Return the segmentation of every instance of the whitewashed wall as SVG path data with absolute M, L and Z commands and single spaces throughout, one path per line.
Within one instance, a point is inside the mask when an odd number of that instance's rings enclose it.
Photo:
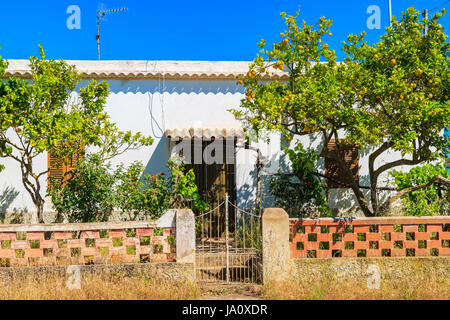
M 201 127 L 239 127 L 238 123 L 227 109 L 238 107 L 243 95 L 243 88 L 236 85 L 234 81 L 192 81 L 126 80 L 108 80 L 111 92 L 107 102 L 106 110 L 122 130 L 130 130 L 154 137 L 155 141 L 152 146 L 129 152 L 113 159 L 113 166 L 122 163 L 129 164 L 134 161 L 143 161 L 148 173 L 166 172 L 166 165 L 169 155 L 168 142 L 164 135 L 165 130 L 170 128 Z M 0 159 L 1 163 L 5 164 L 6 170 L 0 173 L 0 213 L 16 211 L 33 212 L 34 206 L 30 197 L 22 185 L 20 171 L 17 163 L 8 159 Z M 255 167 L 256 155 L 254 151 L 239 149 L 237 156 L 237 203 L 242 206 L 251 206 L 255 199 Z M 276 171 L 279 160 L 282 155 L 279 135 L 272 133 L 270 145 L 262 141 L 252 145 L 260 148 L 262 152 L 272 163 L 271 171 Z M 335 189 L 330 192 L 330 206 L 334 208 L 356 207 L 356 201 L 350 189 Z M 367 153 L 360 149 L 360 184 L 368 185 Z M 321 142 L 312 135 L 300 138 L 306 148 L 319 148 Z M 47 155 L 43 154 L 36 159 L 34 165 L 40 170 L 47 170 Z M 377 165 L 398 158 L 399 155 L 387 153 L 377 160 Z M 271 197 L 266 194 L 263 198 L 263 206 L 267 207 L 273 205 Z M 4 199 L 6 190 L 13 191 L 11 199 Z M 46 177 L 42 177 L 43 195 L 46 191 Z M 46 201 L 45 211 L 51 211 L 51 203 Z M 322 159 L 318 169 L 323 172 L 324 163 Z M 387 175 L 382 177 L 388 185 Z M 73 93 L 73 99 L 77 98 L 77 93 Z M 88 83 L 84 81 L 80 84 L 84 86 Z M 268 190 L 266 184 L 262 191 Z
M 128 152 L 113 159 L 112 164 L 116 165 L 120 163 L 129 164 L 134 161 L 141 161 L 146 167 L 146 172 L 150 173 L 167 172 L 166 164 L 169 156 L 169 148 L 168 141 L 164 135 L 165 130 L 169 128 L 210 127 L 224 128 L 229 127 L 238 127 L 239 123 L 227 109 L 238 107 L 243 96 L 243 88 L 236 86 L 235 81 L 170 81 L 148 80 L 108 80 L 111 91 L 107 101 L 106 111 L 117 124 L 120 130 L 130 130 L 152 136 L 155 140 L 152 146 Z M 0 159 L 1 163 L 5 164 L 6 170 L 0 173 L 0 196 L 8 189 L 19 193 L 4 203 L 0 200 L 0 212 L 11 211 L 35 212 L 35 209 L 30 197 L 22 185 L 20 169 L 17 163 L 8 159 Z M 254 200 L 254 164 L 256 160 L 256 153 L 249 150 L 239 149 L 237 156 L 237 198 L 240 205 L 251 205 Z M 254 145 L 261 147 L 264 156 L 272 155 L 272 159 L 280 152 L 279 139 L 277 135 L 273 135 L 272 143 L 267 145 L 263 142 Z M 47 166 L 47 155 L 43 154 L 36 159 L 34 165 L 39 170 L 45 171 Z M 43 187 L 42 194 L 46 193 L 46 176 L 41 179 Z M 45 211 L 51 211 L 51 202 L 46 200 Z M 74 92 L 72 97 L 73 101 L 77 99 L 78 93 Z M 81 86 L 87 85 L 87 81 L 82 81 Z

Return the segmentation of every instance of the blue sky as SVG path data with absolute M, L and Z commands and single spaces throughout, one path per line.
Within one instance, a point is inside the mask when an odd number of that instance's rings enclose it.
M 171 1 L 137 0 L 61 0 L 9 1 L 3 0 L 0 11 L 0 56 L 10 59 L 22 59 L 38 54 L 38 44 L 42 42 L 48 58 L 91 60 L 97 59 L 96 34 L 96 12 L 101 4 L 107 9 L 125 6 L 129 8 L 127 12 L 113 14 L 107 17 L 107 21 L 101 21 L 102 60 L 124 59 L 131 60 L 252 60 L 258 50 L 256 43 L 263 37 L 268 43 L 279 40 L 279 33 L 284 30 L 280 12 L 294 13 L 301 4 L 301 18 L 312 24 L 322 15 L 335 21 L 332 30 L 333 36 L 326 41 L 342 56 L 339 51 L 341 43 L 349 33 L 367 32 L 367 38 L 371 43 L 378 38 L 388 24 L 388 0 L 349 0 L 345 1 L 327 0 L 318 1 L 290 0 L 238 0 L 219 1 L 215 0 Z M 425 7 L 430 9 L 446 1 L 444 0 L 392 0 L 393 14 L 399 16 L 401 12 L 411 5 L 422 11 Z M 66 25 L 66 21 L 69 16 L 66 12 L 69 5 L 78 5 L 81 10 L 81 30 L 69 30 Z M 370 5 L 378 5 L 381 9 L 381 30 L 368 30 L 366 23 L 369 14 L 365 12 Z M 442 21 L 448 33 L 450 26 L 450 11 Z M 450 8 L 450 2 L 443 6 Z

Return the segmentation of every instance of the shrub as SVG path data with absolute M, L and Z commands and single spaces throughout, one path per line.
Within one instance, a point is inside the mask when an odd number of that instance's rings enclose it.
M 61 185 L 55 182 L 50 182 L 48 193 L 58 214 L 57 220 L 60 221 L 65 217 L 70 223 L 81 222 L 98 222 L 107 221 L 115 207 L 116 201 L 115 191 L 113 187 L 116 181 L 116 177 L 108 164 L 102 164 L 100 158 L 97 154 L 87 155 L 84 160 L 78 162 L 75 169 L 75 173 L 70 180 Z
M 433 184 L 428 187 L 411 192 L 401 197 L 405 215 L 412 216 L 427 216 L 445 214 L 450 214 L 450 196 L 448 190 L 444 187 L 439 186 L 439 184 Z M 425 165 L 412 168 L 409 172 L 394 171 L 390 174 L 394 177 L 397 189 L 399 190 L 427 183 L 436 175 L 439 175 L 445 178 L 450 178 L 450 174 L 446 169 L 444 164 L 438 164 L 436 165 L 430 164 Z
M 126 168 L 122 164 L 113 171 L 109 164 L 102 163 L 97 155 L 93 154 L 88 156 L 83 160 L 77 163 L 74 173 L 71 179 L 62 184 L 50 183 L 48 193 L 58 213 L 58 219 L 66 218 L 70 222 L 90 222 L 107 221 L 115 208 L 122 212 L 121 220 L 136 220 L 149 218 L 154 219 L 160 217 L 167 209 L 178 209 L 192 207 L 199 210 L 208 210 L 208 205 L 201 201 L 195 181 L 195 176 L 192 170 L 186 173 L 182 163 L 176 159 L 169 160 L 168 167 L 170 171 L 169 176 L 162 173 L 154 175 L 145 174 L 143 164 L 136 161 Z
M 326 184 L 318 179 L 314 172 L 315 165 L 321 156 L 311 150 L 305 150 L 300 143 L 297 143 L 293 150 L 285 147 L 285 151 L 289 158 L 291 163 L 291 168 L 290 172 L 286 173 L 280 171 L 272 179 L 270 185 L 271 193 L 275 198 L 277 205 L 285 209 L 291 217 L 306 217 L 311 215 L 311 208 L 316 208 L 321 214 L 328 215 L 330 213 L 326 199 Z

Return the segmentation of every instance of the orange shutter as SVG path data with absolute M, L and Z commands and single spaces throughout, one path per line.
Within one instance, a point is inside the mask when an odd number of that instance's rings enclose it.
M 346 146 L 339 156 L 344 160 L 346 165 L 352 173 L 355 180 L 358 181 L 359 179 L 359 156 L 358 147 L 355 145 L 349 145 L 351 146 Z M 329 176 L 335 180 L 340 182 L 347 183 L 351 183 L 346 178 L 342 170 L 340 170 L 336 160 L 333 158 L 329 158 L 325 157 L 325 175 Z M 348 187 L 332 181 L 327 179 L 327 184 L 329 188 L 348 188 Z M 330 151 L 336 150 L 336 143 L 334 139 L 329 141 L 328 147 Z
M 77 162 L 83 158 L 84 150 L 84 146 L 80 151 L 73 154 L 69 160 L 68 158 L 66 162 L 61 159 L 56 158 L 58 157 L 53 156 L 51 152 L 48 152 L 48 181 L 62 182 L 67 179 L 66 173 L 73 170 Z

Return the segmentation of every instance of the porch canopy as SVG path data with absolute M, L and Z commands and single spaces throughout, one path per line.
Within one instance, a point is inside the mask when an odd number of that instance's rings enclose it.
M 214 127 L 208 127 L 196 128 L 192 127 L 190 128 L 179 128 L 167 129 L 165 132 L 166 137 L 171 140 L 177 141 L 184 140 L 223 140 L 229 140 L 240 139 L 244 138 L 244 133 L 241 128 L 233 127 L 220 128 Z

